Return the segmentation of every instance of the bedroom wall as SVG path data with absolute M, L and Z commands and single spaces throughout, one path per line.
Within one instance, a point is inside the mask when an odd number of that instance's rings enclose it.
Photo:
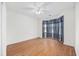
M 16 11 L 7 10 L 7 45 L 11 44 L 22 41 L 27 40 L 29 39 L 38 37 L 37 32 L 37 22 L 36 18 L 31 17 L 20 13 L 14 12 Z
M 74 16 L 75 12 L 74 7 L 72 7 L 70 8 L 59 11 L 61 12 L 55 15 L 57 16 L 51 15 L 53 16 L 52 19 L 55 18 L 59 17 L 63 15 L 64 15 L 64 44 L 72 46 L 75 46 L 75 19 L 74 21 L 75 14 Z M 39 34 L 41 38 L 43 36 L 41 35 L 42 31 L 42 25 L 38 26 L 40 27 Z M 50 16 L 49 18 L 43 19 L 40 20 L 41 25 L 42 24 L 42 20 L 50 20 Z M 47 17 L 47 16 L 46 15 L 46 17 Z M 41 29 L 41 32 L 40 31 Z
M 71 46 L 75 46 L 75 12 L 74 8 L 75 7 L 71 8 L 67 10 L 66 10 L 63 12 L 64 16 L 64 44 L 70 45 Z

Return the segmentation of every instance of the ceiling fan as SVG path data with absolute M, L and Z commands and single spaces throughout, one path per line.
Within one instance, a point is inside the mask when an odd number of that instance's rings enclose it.
M 30 6 L 23 8 L 27 11 L 28 11 L 32 12 L 36 14 L 40 14 L 48 11 L 49 10 L 43 7 L 47 6 L 45 4 L 47 3 L 43 2 L 42 3 L 40 2 L 38 3 L 31 4 L 33 5 L 31 6 Z

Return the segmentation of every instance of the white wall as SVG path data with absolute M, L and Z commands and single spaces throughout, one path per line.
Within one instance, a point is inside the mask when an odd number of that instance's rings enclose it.
M 27 40 L 29 39 L 38 37 L 37 28 L 37 19 L 29 16 L 27 15 L 25 15 L 20 13 L 14 12 L 16 11 L 7 10 L 7 44 L 11 44 L 22 41 Z
M 75 46 L 75 12 L 74 8 L 70 8 L 70 9 L 65 10 L 63 14 L 64 14 L 64 44 L 70 45 L 71 46 Z
M 73 14 L 75 14 L 74 10 L 75 12 L 74 8 L 75 7 L 71 8 L 65 9 L 61 11 L 60 10 L 60 14 L 59 12 L 56 16 L 52 15 L 53 16 L 52 19 L 55 18 L 59 17 L 63 15 L 64 15 L 64 44 L 72 46 L 75 46 L 75 20 L 74 19 L 75 15 Z M 40 28 L 40 30 L 39 29 L 40 36 L 43 36 L 41 35 L 42 31 L 42 25 L 39 26 Z M 50 20 L 50 16 L 48 19 L 46 15 L 46 19 L 41 19 L 40 22 L 42 24 L 42 20 Z M 40 31 L 41 30 L 41 33 Z
M 75 45 L 76 53 L 79 57 L 79 3 L 76 3 L 76 5 L 75 14 L 76 12 L 75 16 L 77 17 L 75 17 L 76 21 L 76 38 Z
M 1 55 L 1 1 L 0 3 L 0 57 Z

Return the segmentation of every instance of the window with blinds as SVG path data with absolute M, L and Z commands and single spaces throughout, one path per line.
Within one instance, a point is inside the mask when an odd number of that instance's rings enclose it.
M 49 38 L 47 37 L 59 39 L 59 41 L 63 41 L 64 39 L 64 16 L 62 16 L 56 19 L 48 20 L 44 20 L 42 26 L 43 24 L 43 28 L 42 37 L 45 38 Z

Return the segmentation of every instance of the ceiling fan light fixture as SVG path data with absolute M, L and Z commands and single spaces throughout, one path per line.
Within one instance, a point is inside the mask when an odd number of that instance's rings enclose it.
M 40 11 L 36 11 L 36 14 L 40 14 L 41 12 Z

